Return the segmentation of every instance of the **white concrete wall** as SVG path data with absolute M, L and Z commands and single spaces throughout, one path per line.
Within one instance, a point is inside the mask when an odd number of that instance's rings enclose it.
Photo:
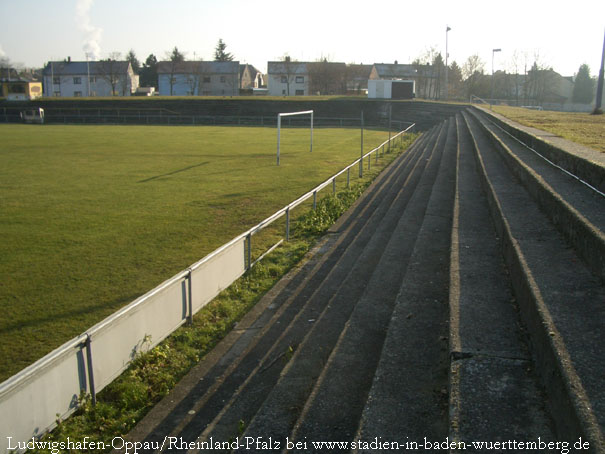
M 6 381 L 0 384 L 0 453 L 5 454 L 19 442 L 26 442 L 56 427 L 57 413 L 62 420 L 76 410 L 81 392 L 90 393 L 86 340 L 90 337 L 90 350 L 95 388 L 97 393 L 124 371 L 136 354 L 156 345 L 186 321 L 191 312 L 195 313 L 245 272 L 245 238 L 240 238 L 223 247 L 157 287 L 91 328 L 85 334 L 73 339 Z

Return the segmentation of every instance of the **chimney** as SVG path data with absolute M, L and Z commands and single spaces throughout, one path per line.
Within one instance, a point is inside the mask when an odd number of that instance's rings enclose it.
M 69 64 L 71 62 L 71 58 L 69 55 L 67 60 Z

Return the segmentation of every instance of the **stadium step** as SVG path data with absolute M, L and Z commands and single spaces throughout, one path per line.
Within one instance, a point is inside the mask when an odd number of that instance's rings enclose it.
M 399 290 L 378 365 L 355 439 L 394 441 L 401 443 L 411 440 L 420 441 L 425 437 L 431 440 L 444 440 L 447 435 L 447 382 L 449 364 L 447 348 L 448 292 L 448 279 L 449 247 L 454 197 L 456 146 L 456 132 L 453 121 L 449 120 L 449 140 L 446 145 L 440 170 L 431 192 L 427 208 L 411 258 Z
M 472 139 L 482 186 L 486 193 L 497 234 L 501 239 L 503 253 L 521 316 L 528 333 L 535 370 L 548 396 L 546 402 L 548 411 L 554 422 L 554 432 L 560 440 L 577 441 L 579 437 L 589 442 L 593 452 L 604 452 L 605 400 L 603 385 L 605 362 L 602 352 L 605 341 L 603 322 L 605 314 L 605 289 L 600 278 L 587 267 L 565 237 L 555 226 L 547 214 L 551 207 L 537 204 L 523 185 L 518 182 L 497 151 L 501 146 L 495 146 L 493 137 L 473 115 L 464 114 Z M 559 187 L 550 186 L 556 197 L 565 198 L 557 192 Z M 579 192 L 581 183 L 577 182 Z
M 425 167 L 430 161 L 430 153 L 439 137 L 439 130 L 435 128 L 394 163 L 368 190 L 365 203 L 353 207 L 350 212 L 351 222 L 345 222 L 330 248 L 312 267 L 308 267 L 304 278 L 298 277 L 272 300 L 258 324 L 251 324 L 251 328 L 256 328 L 255 336 L 248 336 L 247 345 L 234 345 L 231 349 L 229 366 L 224 359 L 198 373 L 206 373 L 202 380 L 179 401 L 175 397 L 174 411 L 152 412 L 146 422 L 139 425 L 141 429 L 132 433 L 133 437 L 147 441 L 158 441 L 169 435 L 181 436 L 186 439 L 196 439 L 208 426 L 219 427 L 218 423 L 211 421 L 224 415 L 226 419 L 236 413 L 235 428 L 237 432 L 239 423 L 253 417 L 256 407 L 260 406 L 268 389 L 276 382 L 290 352 L 300 343 L 313 323 L 318 320 L 332 294 L 336 292 L 357 261 L 372 237 L 374 231 L 394 205 L 402 206 L 406 204 Z M 246 405 L 243 413 L 228 411 L 242 401 L 240 396 L 245 396 Z M 360 274 L 358 286 L 363 282 L 364 276 Z M 174 397 L 180 393 L 175 389 Z
M 487 198 L 481 189 L 471 136 L 464 120 L 458 115 L 457 120 L 459 148 L 455 204 L 451 243 L 450 282 L 449 295 L 450 313 L 449 336 L 450 340 L 449 439 L 454 442 L 492 441 L 506 442 L 510 440 L 554 440 L 544 405 L 545 398 L 533 369 L 525 333 L 521 327 L 511 281 L 501 254 L 501 241 L 490 218 Z
M 441 163 L 444 144 L 448 134 L 447 125 L 443 124 L 441 135 L 419 183 L 404 210 L 393 207 L 389 220 L 375 231 L 372 241 L 356 266 L 360 273 L 353 272 L 345 284 L 346 288 L 354 288 L 356 281 L 363 278 L 364 282 L 356 292 L 336 292 L 330 303 L 334 308 L 324 317 L 325 325 L 318 323 L 309 334 L 292 359 L 287 368 L 244 434 L 254 438 L 261 436 L 302 443 L 306 440 L 323 440 L 350 439 L 354 436 L 381 349 L 385 332 L 402 278 L 413 249 Z M 304 452 L 314 451 L 308 445 Z
M 524 186 L 550 220 L 573 246 L 591 270 L 605 282 L 605 211 L 603 207 L 604 196 L 588 184 L 579 184 L 579 180 L 568 172 L 563 170 L 520 142 L 497 125 L 489 120 L 485 114 L 473 111 L 480 124 L 514 175 Z
M 311 299 L 326 308 L 314 318 L 311 327 L 307 324 L 305 336 L 297 345 L 296 350 L 286 368 L 282 371 L 277 384 L 271 390 L 262 408 L 252 421 L 246 433 L 255 433 L 259 436 L 272 436 L 276 438 L 287 433 L 291 428 L 296 416 L 292 408 L 302 408 L 305 399 L 336 341 L 357 301 L 366 289 L 369 280 L 386 246 L 385 238 L 389 238 L 397 224 L 399 212 L 408 208 L 413 188 L 422 182 L 421 178 L 434 166 L 433 148 L 424 150 L 415 166 L 415 172 L 405 181 L 412 184 L 397 185 L 394 189 L 398 192 L 396 198 L 383 207 L 387 210 L 376 219 L 377 223 L 364 231 L 370 241 L 360 241 L 362 238 L 355 238 L 347 246 L 348 251 L 360 250 L 358 254 L 346 260 L 350 266 L 347 275 L 329 276 L 318 287 Z M 225 425 L 233 427 L 234 421 L 227 418 L 205 432 L 205 436 L 224 436 Z M 250 407 L 247 396 L 243 394 L 231 412 L 235 418 L 244 410 Z M 443 140 L 437 137 L 437 144 Z

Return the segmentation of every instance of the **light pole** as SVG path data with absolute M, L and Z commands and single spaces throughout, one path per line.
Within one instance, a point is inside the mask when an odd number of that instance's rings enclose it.
M 501 48 L 497 48 L 492 50 L 492 70 L 491 85 L 490 104 L 490 109 L 491 109 L 493 101 L 494 91 L 494 54 L 497 52 L 501 52 Z
M 597 88 L 595 110 L 594 108 L 593 114 L 597 115 L 598 114 L 603 114 L 602 108 L 601 108 L 603 93 L 604 78 L 605 68 L 605 39 L 604 37 L 601 65 L 598 78 Z
M 445 98 L 447 101 L 448 97 L 448 55 L 449 57 L 448 50 L 448 32 L 452 29 L 448 26 L 446 26 L 446 43 L 445 64 Z

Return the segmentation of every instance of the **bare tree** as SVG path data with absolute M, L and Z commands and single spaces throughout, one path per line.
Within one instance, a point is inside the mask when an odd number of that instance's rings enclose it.
M 166 53 L 166 57 L 170 62 L 170 77 L 169 81 L 170 87 L 170 95 L 173 96 L 173 88 L 176 82 L 175 75 L 182 66 L 182 64 L 185 60 L 185 54 L 181 53 L 175 45 L 172 51 Z
M 430 47 L 421 55 L 414 60 L 412 64 L 416 70 L 417 93 L 419 97 L 428 98 L 434 98 L 438 95 L 436 90 L 438 83 L 438 75 L 434 64 L 439 54 L 435 47 Z
M 526 53 L 518 50 L 515 50 L 512 55 L 509 65 L 510 72 L 512 73 L 512 97 L 513 95 L 517 105 L 519 105 L 520 98 L 522 94 L 524 82 L 524 78 L 520 73 L 521 69 L 521 65 L 525 63 L 527 57 Z
M 193 62 L 188 62 L 190 71 L 188 71 L 187 78 L 187 83 L 190 89 L 189 91 L 191 95 L 201 94 L 202 90 L 203 80 L 205 72 L 204 67 L 204 61 L 191 61 Z
M 477 54 L 469 56 L 462 69 L 462 73 L 465 80 L 467 98 L 477 93 L 482 79 L 484 75 L 485 67 L 484 63 Z
M 292 81 L 292 78 L 294 74 L 294 65 L 290 56 L 286 53 L 282 58 L 283 65 L 285 73 L 286 73 L 287 87 L 287 96 L 290 96 L 290 85 Z
M 310 92 L 326 95 L 342 94 L 346 91 L 346 65 L 343 63 L 338 63 L 330 62 L 326 56 L 317 61 L 307 65 L 310 79 Z
M 99 61 L 99 70 L 101 78 L 109 84 L 111 88 L 111 96 L 115 96 L 118 92 L 117 88 L 122 76 L 121 71 L 124 65 L 119 60 L 122 55 L 118 52 L 112 52 L 108 59 Z

